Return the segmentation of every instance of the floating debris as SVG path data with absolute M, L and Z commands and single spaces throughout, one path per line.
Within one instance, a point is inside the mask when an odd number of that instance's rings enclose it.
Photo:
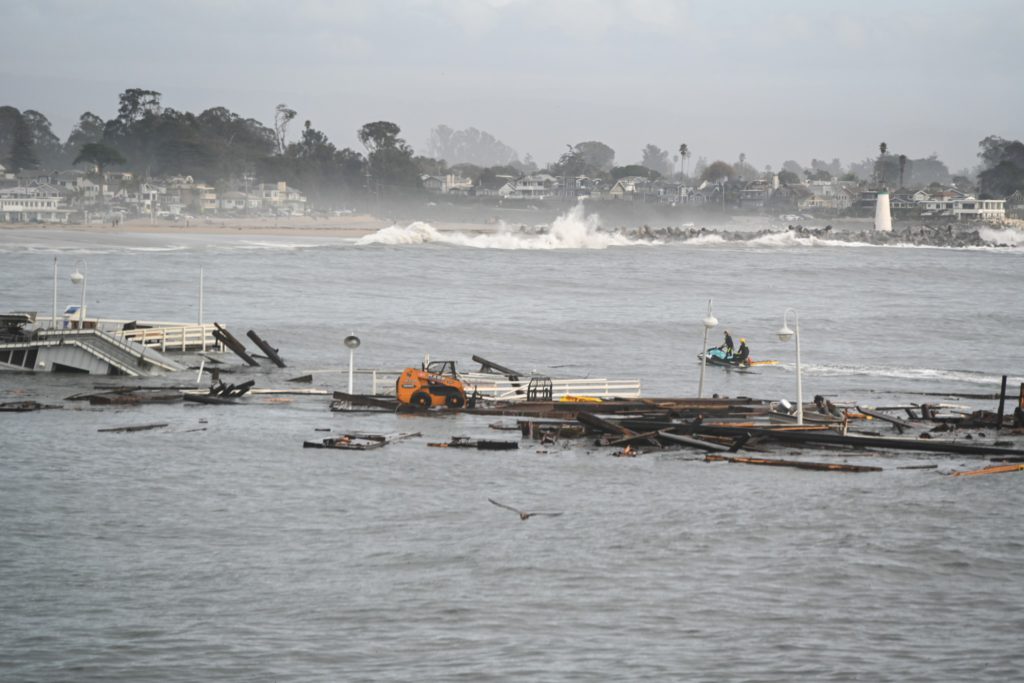
M 704 457 L 706 462 L 718 462 L 723 461 L 731 463 L 790 467 L 804 469 L 861 473 L 866 472 L 876 472 L 883 471 L 883 467 L 852 465 L 841 463 L 823 463 L 789 460 L 743 457 L 739 456 L 735 457 L 708 454 Z
M 368 450 L 377 449 L 394 442 L 410 438 L 421 436 L 421 433 L 411 433 L 390 434 L 384 435 L 364 433 L 348 433 L 337 436 L 324 438 L 320 441 L 304 441 L 303 448 L 324 448 L 346 450 Z
M 519 515 L 521 520 L 525 521 L 534 516 L 561 516 L 563 512 L 526 512 L 494 500 L 495 499 L 488 498 L 489 502 L 498 507 L 512 511 Z
M 103 428 L 96 430 L 99 432 L 118 433 L 135 432 L 144 431 L 166 427 L 168 426 L 168 423 L 151 423 L 147 424 L 108 428 Z
M 974 470 L 952 472 L 949 476 L 972 476 L 1002 473 L 1015 472 L 1024 470 L 1024 464 L 1011 464 L 1005 465 L 990 466 L 985 468 Z
M 32 400 L 0 403 L 0 412 L 28 412 L 46 409 L 59 409 L 63 406 L 42 404 Z
M 435 443 L 428 443 L 428 447 L 443 448 L 474 448 L 478 450 L 515 450 L 519 448 L 519 444 L 515 441 L 475 440 L 469 437 L 457 437 L 452 438 L 449 442 Z

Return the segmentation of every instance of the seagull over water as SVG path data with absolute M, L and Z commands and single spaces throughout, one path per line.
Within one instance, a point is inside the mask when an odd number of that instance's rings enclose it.
M 494 505 L 514 512 L 518 514 L 521 520 L 525 521 L 532 516 L 559 516 L 563 514 L 562 512 L 526 512 L 488 498 L 488 501 Z

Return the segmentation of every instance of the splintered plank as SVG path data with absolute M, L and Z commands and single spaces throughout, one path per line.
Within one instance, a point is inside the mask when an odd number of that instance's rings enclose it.
M 805 469 L 827 471 L 852 472 L 859 473 L 884 471 L 881 467 L 854 465 L 839 463 L 823 463 L 787 460 L 746 457 L 741 456 L 733 457 L 709 454 L 705 456 L 705 461 L 710 462 L 725 461 L 729 463 L 790 467 Z
M 1024 464 L 1011 464 L 1009 465 L 1003 465 L 986 467 L 981 469 L 955 472 L 951 473 L 950 476 L 960 477 L 961 476 L 972 476 L 1012 472 L 1024 470 Z
M 143 431 L 167 427 L 169 423 L 152 423 L 147 424 L 108 428 L 103 428 L 96 430 L 100 432 L 118 433 Z

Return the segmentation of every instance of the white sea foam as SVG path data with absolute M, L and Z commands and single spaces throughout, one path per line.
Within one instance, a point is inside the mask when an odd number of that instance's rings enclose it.
M 996 244 L 1003 244 L 1013 246 L 1024 246 L 1024 230 L 1009 228 L 1000 229 L 984 227 L 979 230 L 979 235 L 987 241 Z
M 356 245 L 362 246 L 375 244 L 404 245 L 435 243 L 485 249 L 527 250 L 582 249 L 603 249 L 614 246 L 632 246 L 658 244 L 658 242 L 632 239 L 620 233 L 600 231 L 600 218 L 595 213 L 586 217 L 582 202 L 554 220 L 550 227 L 542 232 L 528 233 L 512 230 L 502 223 L 494 233 L 472 234 L 455 231 L 440 231 L 426 222 L 414 222 L 404 227 L 393 225 L 356 240 Z
M 727 240 L 718 234 L 713 233 L 709 233 L 703 235 L 685 240 L 683 243 L 689 245 L 717 245 L 725 243 Z
M 759 236 L 743 242 L 748 245 L 766 247 L 792 247 L 796 246 L 811 247 L 859 247 L 874 246 L 867 243 L 828 239 L 824 239 L 812 236 L 805 237 L 788 230 Z
M 983 373 L 957 370 L 926 368 L 844 365 L 826 365 L 804 364 L 802 370 L 808 374 L 822 376 L 859 376 L 882 377 L 893 379 L 902 379 L 918 381 L 935 381 L 958 382 L 991 386 L 997 386 L 1001 378 Z M 793 364 L 782 364 L 789 369 L 793 369 Z

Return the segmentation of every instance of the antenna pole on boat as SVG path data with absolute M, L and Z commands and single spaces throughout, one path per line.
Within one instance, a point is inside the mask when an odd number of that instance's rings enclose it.
M 712 299 L 708 299 L 707 317 L 702 321 L 704 328 L 703 344 L 701 351 L 701 367 L 698 390 L 698 398 L 702 398 L 703 391 L 707 352 L 708 348 L 707 344 L 708 332 L 719 323 L 712 313 Z

